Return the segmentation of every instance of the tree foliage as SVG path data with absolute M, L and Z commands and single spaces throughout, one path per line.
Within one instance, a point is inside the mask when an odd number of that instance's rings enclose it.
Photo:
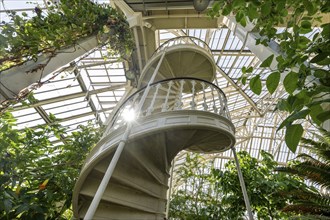
M 330 11 L 330 1 L 326 0 L 264 0 L 260 1 L 252 0 L 219 0 L 214 3 L 212 10 L 209 11 L 210 16 L 235 16 L 236 21 L 243 26 L 250 24 L 254 25 L 252 32 L 260 34 L 260 37 L 256 40 L 256 44 L 261 44 L 268 46 L 271 41 L 278 43 L 280 50 L 280 55 L 276 56 L 272 55 L 267 58 L 261 63 L 260 67 L 269 67 L 276 61 L 277 65 L 275 70 L 266 78 L 266 89 L 272 94 L 280 84 L 281 75 L 283 79 L 282 83 L 287 94 L 287 98 L 280 100 L 277 105 L 277 109 L 288 112 L 289 116 L 281 124 L 280 128 L 286 128 L 286 143 L 290 150 L 295 152 L 299 141 L 303 134 L 301 125 L 296 120 L 306 120 L 311 119 L 314 124 L 320 125 L 325 121 L 330 119 L 330 113 L 326 106 L 329 106 L 330 99 L 328 98 L 330 93 L 330 76 L 329 72 L 330 58 L 330 23 L 324 23 L 322 18 L 328 16 Z M 242 83 L 245 84 L 248 77 L 250 79 L 250 87 L 253 92 L 257 94 L 261 93 L 262 82 L 260 74 L 253 75 L 252 69 L 245 67 L 242 70 Z M 320 30 L 315 32 L 314 26 L 319 26 Z M 276 27 L 284 27 L 282 31 L 277 31 Z M 251 70 L 247 73 L 244 69 L 245 68 Z
M 0 219 L 29 219 L 34 220 L 41 219 L 67 219 L 62 215 L 70 210 L 71 205 L 72 193 L 74 185 L 86 155 L 100 137 L 100 130 L 91 125 L 87 126 L 80 126 L 80 131 L 74 132 L 63 140 L 66 131 L 56 121 L 53 115 L 49 115 L 53 121 L 53 125 L 40 126 L 36 129 L 27 128 L 23 130 L 19 130 L 15 129 L 15 120 L 11 114 L 7 112 L 1 115 L 0 124 Z M 52 144 L 49 139 L 52 135 L 62 139 L 63 143 Z
M 177 181 L 178 188 L 173 194 L 171 198 L 170 211 L 170 218 L 175 219 L 243 219 L 246 211 L 245 205 L 238 177 L 236 166 L 234 161 L 230 161 L 225 164 L 225 170 L 212 168 L 213 161 L 205 164 L 206 160 L 202 156 L 195 154 L 188 154 L 185 163 L 179 168 L 178 173 L 179 177 Z M 238 156 L 254 215 L 259 219 L 287 219 L 291 214 L 280 211 L 288 202 L 292 202 L 294 198 L 293 195 L 287 192 L 300 190 L 311 191 L 300 178 L 283 173 L 273 172 L 278 165 L 274 160 L 272 156 L 264 151 L 261 154 L 262 158 L 260 162 L 255 158 L 251 157 L 248 153 L 243 151 L 238 153 Z

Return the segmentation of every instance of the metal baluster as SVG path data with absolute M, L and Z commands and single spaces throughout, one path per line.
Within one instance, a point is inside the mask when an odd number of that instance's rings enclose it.
M 226 115 L 229 120 L 231 120 L 231 119 L 228 108 L 227 101 L 224 96 L 225 103 L 224 101 Z
M 219 97 L 220 105 L 219 115 L 223 115 L 224 117 L 225 113 L 225 105 L 224 105 L 222 93 L 218 90 L 217 91 Z
M 192 111 L 193 110 L 197 109 L 196 108 L 195 95 L 195 89 L 196 81 L 194 80 L 191 81 L 192 87 L 192 101 L 190 103 Z
M 212 85 L 211 87 L 211 91 L 213 102 L 213 109 L 214 113 L 217 113 L 217 109 L 214 95 L 214 89 Z
M 168 89 L 167 94 L 165 100 L 165 102 L 162 107 L 162 112 L 163 112 L 167 111 L 169 107 L 168 105 L 168 101 L 172 85 L 173 85 L 173 81 L 172 80 L 168 82 Z
M 208 107 L 205 94 L 205 83 L 203 82 L 200 84 L 202 85 L 203 93 L 203 104 L 202 105 L 204 109 L 204 111 L 207 111 Z
M 154 110 L 154 106 L 156 98 L 157 97 L 159 88 L 161 88 L 161 84 L 160 83 L 156 85 L 156 90 L 153 97 L 152 101 L 147 111 L 146 116 L 150 115 L 153 111 Z
M 183 86 L 185 82 L 184 80 L 180 80 L 179 83 L 180 81 L 180 90 L 178 96 L 177 103 L 176 101 L 176 106 L 175 110 L 181 110 L 182 108 L 183 102 L 182 104 L 183 90 Z

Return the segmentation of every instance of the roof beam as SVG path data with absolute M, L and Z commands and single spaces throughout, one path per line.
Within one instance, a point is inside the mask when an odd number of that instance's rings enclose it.
M 261 117 L 263 115 L 261 111 L 259 109 L 255 102 L 244 92 L 242 88 L 237 85 L 218 65 L 216 65 L 217 71 L 233 86 L 244 98 L 252 107 Z
M 44 100 L 31 104 L 28 106 L 20 106 L 14 107 L 12 111 L 17 111 L 30 108 L 32 107 L 36 107 L 40 106 L 54 103 L 68 100 L 81 97 L 85 97 L 86 96 L 86 92 L 80 92 L 78 93 L 77 93 L 61 96 L 49 99 Z M 125 88 L 127 84 L 126 83 L 124 84 L 119 84 L 104 88 L 88 91 L 89 95 L 91 95 L 105 92 L 112 91 L 119 89 Z
M 0 89 L 10 98 L 14 98 L 23 89 L 35 83 L 39 83 L 44 77 L 52 73 L 57 70 L 61 67 L 68 64 L 73 60 L 98 46 L 98 41 L 96 35 L 79 41 L 77 44 L 69 48 L 58 50 L 55 55 L 51 54 L 43 54 L 39 57 L 37 62 L 31 60 L 26 62 L 21 65 L 13 67 L 9 69 L 2 71 L 0 75 L 0 82 L 1 80 Z M 0 95 L 0 101 L 6 100 L 6 96 Z

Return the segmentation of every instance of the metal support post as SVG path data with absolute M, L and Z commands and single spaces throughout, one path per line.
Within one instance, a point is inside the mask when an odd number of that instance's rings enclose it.
M 114 155 L 108 167 L 100 184 L 95 195 L 89 208 L 84 218 L 84 220 L 89 220 L 93 219 L 93 217 L 101 199 L 110 179 L 113 173 L 115 167 L 124 148 L 126 142 L 130 133 L 132 125 L 133 124 L 129 122 L 122 139 L 119 145 L 116 150 Z
M 239 162 L 237 156 L 235 147 L 233 147 L 231 148 L 233 153 L 237 169 L 238 173 L 239 180 L 241 187 L 244 199 L 244 200 L 248 214 L 250 220 L 253 220 L 253 215 L 251 209 L 250 203 L 246 188 L 244 180 L 240 167 Z
M 171 170 L 169 188 L 167 198 L 166 213 L 166 219 L 170 218 L 169 217 L 170 201 L 172 188 L 173 180 L 173 174 L 175 166 L 175 159 L 173 159 L 171 167 Z
M 132 128 L 133 122 L 127 122 L 127 126 L 122 138 L 109 165 L 99 186 L 90 206 L 89 207 L 86 214 L 84 218 L 84 220 L 92 220 L 101 199 L 107 186 L 119 159 L 120 156 L 123 150 Z M 140 101 L 139 100 L 138 108 L 135 112 L 139 113 L 150 90 L 150 86 L 152 82 L 153 82 L 162 62 L 165 55 L 165 51 L 164 51 L 160 60 L 146 88 Z

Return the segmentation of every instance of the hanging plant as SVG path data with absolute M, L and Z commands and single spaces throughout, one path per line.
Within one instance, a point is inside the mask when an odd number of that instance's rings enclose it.
M 29 18 L 28 14 L 24 12 L 20 15 L 13 11 L 8 11 L 11 21 L 7 23 L 3 22 L 3 26 L 0 35 L 0 71 L 19 65 L 29 60 L 37 60 L 41 54 L 55 55 L 57 50 L 77 45 L 78 40 L 95 35 L 98 37 L 100 44 L 104 44 L 108 49 L 109 55 L 120 54 L 123 58 L 129 54 L 133 46 L 132 35 L 124 15 L 116 10 L 105 4 L 102 5 L 94 3 L 88 0 L 63 0 L 57 4 L 48 3 L 47 10 L 35 6 L 34 11 L 35 16 Z

